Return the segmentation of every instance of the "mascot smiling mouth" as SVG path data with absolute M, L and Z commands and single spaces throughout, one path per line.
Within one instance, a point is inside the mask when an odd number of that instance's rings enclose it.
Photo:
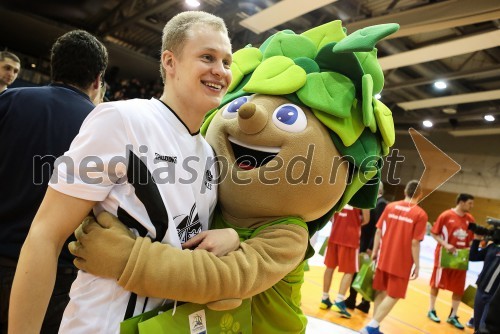
M 228 139 L 231 145 L 235 158 L 235 162 L 238 166 L 240 168 L 244 170 L 251 170 L 255 168 L 258 168 L 266 164 L 270 161 L 279 153 L 280 149 L 279 147 L 270 147 L 246 144 L 237 139 L 233 137 L 229 136 Z

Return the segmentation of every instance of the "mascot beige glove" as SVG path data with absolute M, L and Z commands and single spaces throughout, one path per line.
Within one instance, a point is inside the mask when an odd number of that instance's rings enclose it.
M 70 243 L 68 247 L 71 253 L 76 257 L 74 261 L 75 266 L 79 269 L 101 277 L 110 278 L 118 280 L 123 272 L 135 243 L 135 236 L 129 229 L 119 222 L 117 218 L 106 212 L 102 212 L 98 217 L 98 222 L 95 221 L 93 217 L 87 217 L 75 232 L 77 240 Z M 114 262 L 103 262 L 100 255 L 106 253 L 113 254 Z M 93 233 L 98 229 L 105 235 L 105 238 L 98 238 L 91 243 Z M 91 247 L 85 247 L 81 245 L 86 243 L 91 244 Z

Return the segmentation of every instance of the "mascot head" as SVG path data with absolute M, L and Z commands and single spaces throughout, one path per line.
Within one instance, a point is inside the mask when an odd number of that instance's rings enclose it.
M 271 219 L 286 216 L 297 216 L 310 223 L 311 232 L 321 227 L 334 211 L 339 210 L 346 204 L 361 208 L 372 208 L 376 201 L 383 155 L 387 154 L 395 139 L 394 127 L 391 111 L 373 96 L 382 90 L 384 78 L 377 59 L 375 43 L 399 29 L 397 23 L 366 27 L 347 36 L 340 21 L 334 21 L 297 35 L 289 30 L 281 31 L 270 37 L 258 48 L 248 46 L 234 53 L 232 66 L 233 80 L 220 107 L 210 114 L 201 130 L 218 155 L 221 176 L 219 183 L 219 203 L 225 216 L 249 227 Z

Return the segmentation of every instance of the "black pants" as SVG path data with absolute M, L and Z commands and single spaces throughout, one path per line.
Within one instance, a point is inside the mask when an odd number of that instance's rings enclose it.
M 76 277 L 77 270 L 73 268 L 58 269 L 54 290 L 50 300 L 40 334 L 57 334 L 64 310 L 69 301 L 69 292 L 72 284 Z M 0 334 L 7 334 L 9 300 L 16 267 L 10 266 L 0 266 Z

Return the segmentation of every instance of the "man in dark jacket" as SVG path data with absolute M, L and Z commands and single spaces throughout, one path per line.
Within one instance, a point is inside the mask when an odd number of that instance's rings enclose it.
M 7 324 L 9 301 L 14 275 L 21 248 L 27 236 L 30 226 L 47 189 L 47 185 L 54 166 L 55 159 L 67 151 L 86 117 L 94 107 L 93 101 L 99 94 L 102 87 L 103 77 L 108 61 L 108 55 L 105 46 L 89 33 L 81 30 L 75 30 L 67 33 L 57 39 L 51 50 L 51 71 L 52 83 L 47 86 L 8 89 L 0 95 L 0 176 L 2 183 L 0 198 L 0 333 L 7 333 Z M 77 272 L 72 263 L 73 258 L 65 245 L 59 261 L 54 292 L 40 333 L 57 333 L 63 312 L 69 300 L 69 291 Z
M 497 235 L 492 242 L 488 243 L 486 247 L 480 249 L 479 244 L 482 237 L 475 234 L 470 250 L 469 261 L 484 261 L 483 269 L 479 275 L 477 282 L 477 290 L 474 303 L 474 325 L 475 333 L 478 333 L 480 329 L 487 329 L 486 320 L 489 312 L 495 313 L 498 319 L 498 310 L 500 309 L 498 305 L 495 308 L 494 297 L 495 292 L 498 300 L 498 288 L 500 285 L 500 239 L 500 230 L 495 230 Z M 490 316 L 489 322 L 489 326 L 494 326 L 495 318 Z M 500 327 L 496 327 L 498 329 L 488 333 L 500 333 Z

